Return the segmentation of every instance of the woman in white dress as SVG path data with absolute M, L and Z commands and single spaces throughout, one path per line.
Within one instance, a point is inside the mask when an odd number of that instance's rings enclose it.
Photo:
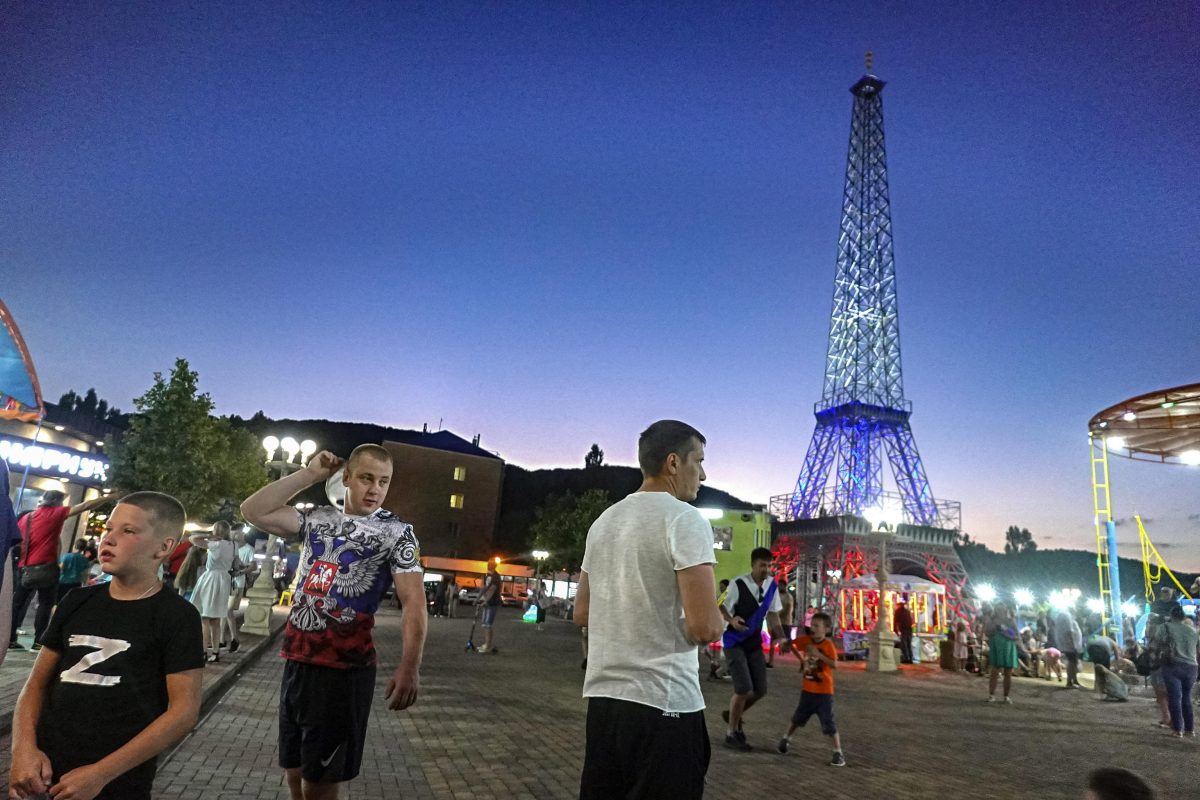
M 240 647 L 239 628 L 235 613 L 240 610 L 241 602 L 247 591 L 247 584 L 253 580 L 250 576 L 255 570 L 254 548 L 252 543 L 253 535 L 248 533 L 242 535 L 242 544 L 237 550 L 235 555 L 232 579 L 232 588 L 228 604 L 228 612 L 222 623 L 222 641 L 226 641 L 225 635 L 228 631 L 229 651 L 232 655 Z
M 208 652 L 207 661 L 211 663 L 219 661 L 219 649 L 222 619 L 227 616 L 232 584 L 231 572 L 235 555 L 234 546 L 230 539 L 230 524 L 218 520 L 210 533 L 197 533 L 189 537 L 194 547 L 207 547 L 208 554 L 205 571 L 198 580 L 192 594 L 191 601 L 200 613 L 205 647 Z

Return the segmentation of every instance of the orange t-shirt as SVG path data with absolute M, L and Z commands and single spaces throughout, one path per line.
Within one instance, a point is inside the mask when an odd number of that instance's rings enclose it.
M 802 659 L 803 679 L 802 692 L 814 694 L 834 694 L 834 687 L 833 668 L 821 661 L 814 659 L 806 659 L 806 652 L 808 645 L 813 644 L 823 656 L 835 661 L 837 656 L 835 647 L 829 636 L 817 643 L 811 636 L 804 635 L 797 638 L 793 643 L 793 647 L 797 655 Z

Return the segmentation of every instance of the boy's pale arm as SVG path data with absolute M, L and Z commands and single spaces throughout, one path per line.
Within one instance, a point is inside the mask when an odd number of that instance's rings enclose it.
M 67 772 L 50 791 L 56 800 L 89 800 L 114 779 L 162 752 L 194 728 L 198 720 L 201 701 L 202 668 L 167 674 L 168 709 L 123 746 L 99 761 Z
M 386 688 L 386 698 L 389 710 L 402 710 L 416 703 L 419 691 L 419 669 L 422 658 L 427 626 L 427 611 L 422 572 L 409 572 L 392 575 L 397 598 L 403 609 L 402 623 L 403 633 L 403 655 Z
M 322 451 L 311 459 L 305 468 L 266 485 L 246 499 L 240 507 L 243 517 L 257 528 L 279 536 L 296 536 L 300 531 L 300 521 L 298 512 L 286 504 L 290 499 L 313 484 L 327 480 L 345 461 L 328 451 Z
M 37 746 L 36 728 L 48 689 L 57 670 L 60 658 L 59 653 L 43 646 L 18 698 L 12 719 L 12 760 L 9 784 L 13 790 L 30 796 L 46 793 L 53 775 L 52 766 L 48 758 Z

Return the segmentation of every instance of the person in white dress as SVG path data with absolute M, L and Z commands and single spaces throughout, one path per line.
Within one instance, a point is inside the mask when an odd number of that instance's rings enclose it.
M 222 623 L 222 642 L 229 641 L 229 653 L 236 652 L 240 646 L 239 627 L 235 614 L 240 608 L 241 602 L 247 591 L 247 584 L 253 580 L 251 573 L 256 571 L 252 534 L 246 533 L 241 536 L 242 543 L 235 553 L 232 580 L 232 587 L 228 603 L 228 612 Z
M 231 572 L 235 557 L 234 545 L 230 539 L 230 525 L 222 520 L 213 525 L 212 531 L 193 534 L 190 538 L 193 546 L 207 548 L 208 553 L 205 571 L 198 579 L 190 601 L 198 610 L 202 619 L 204 642 L 207 653 L 207 661 L 211 663 L 219 661 L 219 649 L 222 620 L 227 616 L 232 584 Z

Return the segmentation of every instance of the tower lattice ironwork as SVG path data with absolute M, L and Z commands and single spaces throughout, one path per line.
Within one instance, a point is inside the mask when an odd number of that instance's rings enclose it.
M 883 500 L 882 455 L 887 455 L 907 520 L 915 525 L 957 527 L 957 520 L 945 519 L 943 505 L 935 501 L 910 428 L 911 403 L 904 397 L 901 365 L 898 309 L 881 93 L 886 83 L 868 72 L 850 89 L 854 97 L 823 394 L 815 407 L 816 427 L 786 513 L 790 519 L 807 519 L 823 515 L 858 514 Z M 837 476 L 829 487 L 831 471 Z

